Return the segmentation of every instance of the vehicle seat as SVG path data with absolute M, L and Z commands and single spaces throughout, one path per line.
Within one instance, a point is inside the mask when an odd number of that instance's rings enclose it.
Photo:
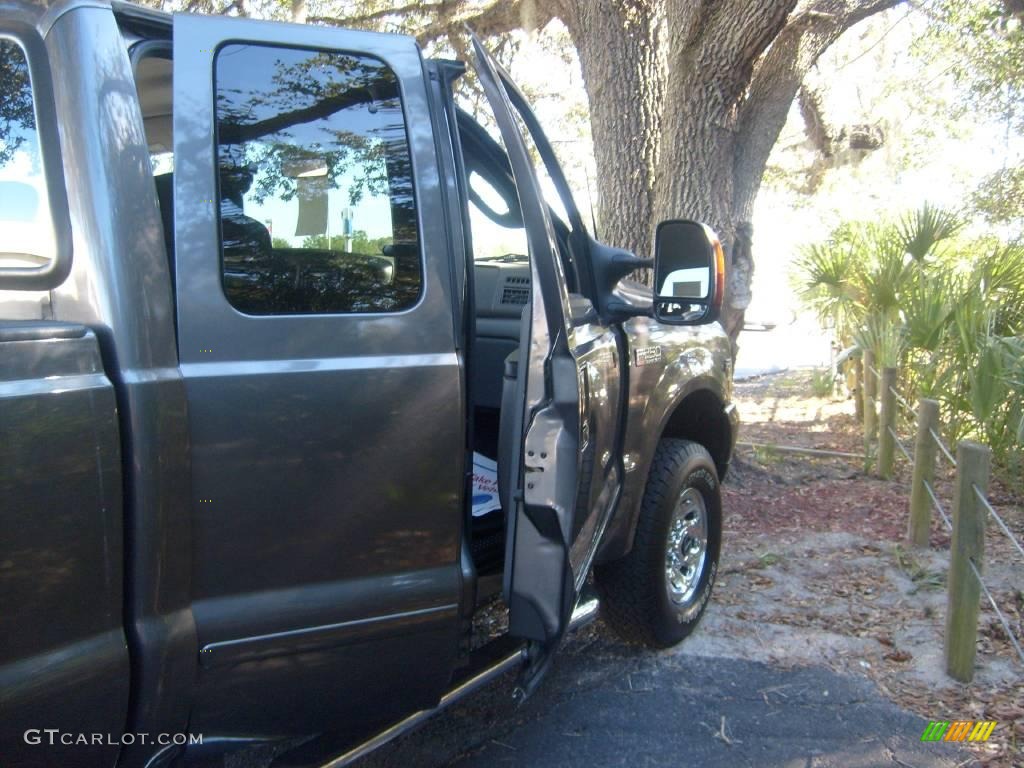
M 506 517 L 514 511 L 513 498 L 522 459 L 520 455 L 525 426 L 524 416 L 526 373 L 525 368 L 520 379 L 520 362 L 529 366 L 529 351 L 532 313 L 528 303 L 522 310 L 519 321 L 520 339 L 519 347 L 507 355 L 504 362 L 502 382 L 502 398 L 499 421 L 498 454 L 498 481 L 499 497 Z M 521 360 L 521 351 L 525 352 L 525 359 Z
M 516 407 L 517 402 L 519 355 L 519 347 L 507 355 L 504 361 L 497 458 L 498 470 L 498 492 L 502 509 L 508 514 L 513 509 L 511 494 L 513 490 L 515 477 L 514 470 L 515 457 L 514 442 L 520 434 L 518 424 L 521 420 L 520 408 Z

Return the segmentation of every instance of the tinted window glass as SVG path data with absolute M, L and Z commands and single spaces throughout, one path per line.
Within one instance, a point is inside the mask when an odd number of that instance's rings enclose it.
M 55 244 L 34 111 L 33 97 L 27 61 L 23 49 L 12 40 L 0 38 L 0 258 L 3 266 L 40 266 L 55 256 Z
M 218 148 L 224 291 L 237 309 L 252 314 L 394 312 L 414 305 L 421 291 L 422 275 L 411 166 L 397 78 L 381 61 L 361 56 L 232 43 L 218 51 L 216 65 Z

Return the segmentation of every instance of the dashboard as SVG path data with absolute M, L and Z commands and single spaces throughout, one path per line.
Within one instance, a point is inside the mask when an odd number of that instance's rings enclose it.
M 530 266 L 527 256 L 508 254 L 503 256 L 477 260 L 474 264 L 474 282 L 476 306 L 476 338 L 474 344 L 474 376 L 477 404 L 485 407 L 500 408 L 504 359 L 519 347 L 523 309 L 529 304 L 531 292 Z

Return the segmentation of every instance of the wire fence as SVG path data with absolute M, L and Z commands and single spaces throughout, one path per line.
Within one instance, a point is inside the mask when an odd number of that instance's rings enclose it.
M 934 428 L 929 428 L 930 437 L 934 440 L 937 446 L 953 468 L 957 468 L 957 461 L 951 452 L 946 446 L 940 435 L 936 431 Z
M 944 522 L 948 530 L 952 532 L 952 523 L 945 509 L 939 501 L 931 484 L 926 481 L 923 485 L 930 498 L 935 510 L 938 511 Z
M 928 547 L 932 511 L 937 512 L 951 535 L 949 575 L 947 581 L 947 620 L 945 642 L 947 673 L 964 682 L 973 678 L 981 595 L 986 598 L 1021 663 L 1024 664 L 1024 648 L 982 574 L 986 520 L 990 516 L 1024 562 L 1024 546 L 988 497 L 990 448 L 967 441 L 959 442 L 956 456 L 940 435 L 939 402 L 922 398 L 915 408 L 897 389 L 897 369 L 890 367 L 877 370 L 870 352 L 865 352 L 861 392 L 865 435 L 864 454 L 760 443 L 737 443 L 746 447 L 823 456 L 863 459 L 866 472 L 874 459 L 877 474 L 886 480 L 893 477 L 896 451 L 902 454 L 912 471 L 908 536 L 913 546 Z M 951 511 L 944 506 L 935 488 L 936 465 L 940 455 L 954 471 L 957 488 Z M 914 437 L 900 435 L 901 430 L 917 429 Z M 913 449 L 907 446 L 913 438 Z
M 1024 562 L 1024 547 L 987 496 L 990 452 L 987 447 L 964 441 L 958 447 L 959 460 L 945 443 L 939 432 L 939 407 L 937 402 L 921 399 L 916 410 L 896 389 L 896 368 L 885 368 L 881 374 L 872 364 L 863 369 L 875 380 L 863 386 L 865 422 L 865 456 L 869 460 L 876 424 L 878 440 L 878 473 L 883 477 L 892 478 L 895 449 L 902 453 L 912 470 L 909 536 L 915 546 L 928 546 L 930 512 L 934 508 L 952 535 L 950 570 L 948 582 L 948 619 L 945 637 L 947 672 L 958 679 L 969 681 L 973 675 L 980 593 L 985 596 L 1022 664 L 1024 660 L 1024 651 L 1007 616 L 996 600 L 979 567 L 984 557 L 985 518 L 991 517 Z M 958 488 L 951 516 L 940 501 L 934 485 L 935 465 L 940 454 L 955 471 Z M 917 439 L 912 453 L 899 434 L 900 413 L 904 422 L 917 421 Z M 968 573 L 974 580 L 962 578 Z
M 892 427 L 888 427 L 888 429 L 893 438 L 895 445 L 912 465 L 913 463 L 913 457 L 901 441 L 897 433 Z
M 1008 527 L 996 510 L 991 505 L 983 491 L 973 484 L 972 489 L 979 501 L 997 523 L 1003 532 L 1024 559 L 1024 548 Z
M 997 604 L 980 573 L 976 565 L 972 559 L 967 559 L 970 567 L 980 586 L 1003 627 L 1009 639 L 1022 662 L 1024 662 L 1024 651 L 1011 630 L 1009 622 Z

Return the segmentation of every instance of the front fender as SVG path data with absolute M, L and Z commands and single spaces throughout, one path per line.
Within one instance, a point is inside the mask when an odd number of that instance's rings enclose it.
M 670 423 L 689 397 L 695 407 L 716 409 L 714 417 L 730 434 L 718 436 L 725 446 L 715 460 L 726 466 L 735 440 L 735 409 L 731 408 L 732 378 L 731 343 L 719 323 L 702 326 L 668 327 L 647 318 L 636 318 L 623 325 L 629 352 L 629 367 L 626 424 L 623 445 L 624 481 L 619 504 L 606 530 L 597 556 L 599 561 L 613 560 L 626 554 L 631 547 L 645 487 L 656 447 Z

